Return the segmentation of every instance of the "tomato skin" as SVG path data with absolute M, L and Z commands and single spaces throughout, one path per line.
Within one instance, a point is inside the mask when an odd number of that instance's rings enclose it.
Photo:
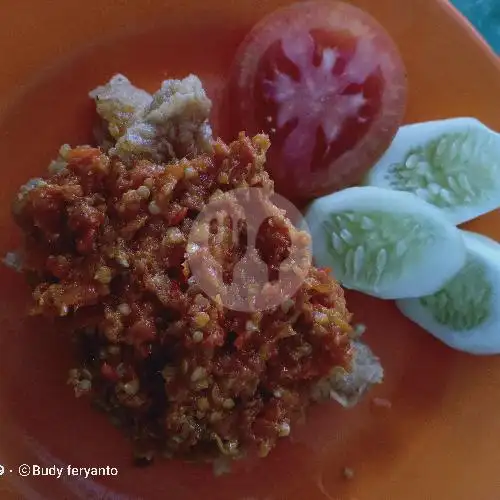
M 255 25 L 238 49 L 228 81 L 225 111 L 231 135 L 245 129 L 249 134 L 267 133 L 271 140 L 267 168 L 275 182 L 276 191 L 294 201 L 301 203 L 360 182 L 365 173 L 387 149 L 402 122 L 406 104 L 407 89 L 405 69 L 397 48 L 388 34 L 370 15 L 353 6 L 341 2 L 320 0 L 297 3 L 275 11 Z M 351 94 L 362 103 L 356 107 Z M 325 82 L 324 92 L 317 86 Z M 305 85 L 312 80 L 312 90 Z

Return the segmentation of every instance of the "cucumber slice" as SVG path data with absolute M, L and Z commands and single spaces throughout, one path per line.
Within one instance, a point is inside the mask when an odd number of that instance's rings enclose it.
M 500 244 L 482 235 L 463 231 L 463 235 L 467 250 L 467 260 L 462 270 L 455 276 L 437 293 L 416 299 L 399 300 L 396 305 L 404 315 L 449 346 L 459 350 L 475 354 L 500 354 Z
M 481 242 L 495 252 L 499 250 L 499 247 L 500 243 L 497 241 L 482 234 L 473 232 L 472 231 L 462 230 L 462 234 L 463 233 L 468 236 L 467 237 L 476 239 L 477 241 Z
M 500 207 L 500 134 L 494 132 L 474 118 L 455 118 L 407 125 L 400 128 L 391 146 L 367 175 L 363 184 L 398 190 L 412 192 L 424 200 L 442 209 L 454 224 L 461 224 Z
M 441 288 L 465 263 L 466 250 L 461 233 L 440 210 L 410 193 L 395 191 L 374 187 L 353 187 L 315 200 L 306 211 L 305 218 L 312 236 L 314 257 L 317 265 L 332 268 L 334 275 L 345 287 L 358 290 L 377 297 L 387 299 L 417 297 L 433 293 Z

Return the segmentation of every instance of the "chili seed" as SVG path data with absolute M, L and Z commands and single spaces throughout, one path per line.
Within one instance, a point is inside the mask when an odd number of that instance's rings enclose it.
M 112 278 L 112 269 L 106 266 L 101 266 L 97 271 L 94 276 L 94 280 L 95 279 L 101 283 L 105 284 L 109 284 L 111 282 Z
M 136 395 L 139 390 L 139 382 L 137 378 L 135 378 L 130 381 L 124 384 L 123 387 L 124 392 L 128 394 L 129 395 Z
M 249 320 L 248 320 L 245 327 L 248 332 L 254 332 L 259 330 L 259 328 L 253 321 Z
M 223 408 L 229 410 L 234 408 L 235 404 L 234 400 L 230 398 L 228 398 L 224 400 L 223 404 Z
M 195 343 L 198 343 L 202 341 L 203 341 L 204 336 L 202 331 L 197 330 L 192 334 L 192 338 Z
M 151 195 L 150 189 L 147 186 L 143 185 L 137 189 L 137 191 L 138 195 L 143 199 L 149 199 L 149 198 Z
M 290 425 L 286 422 L 284 422 L 280 424 L 278 430 L 278 435 L 281 437 L 285 437 L 289 435 L 290 433 Z
M 200 312 L 195 315 L 194 319 L 194 323 L 200 328 L 202 328 L 207 325 L 207 324 L 210 320 L 210 318 L 208 314 L 204 312 Z
M 191 376 L 191 380 L 192 382 L 196 382 L 205 378 L 207 374 L 206 368 L 202 367 L 198 367 L 192 372 Z
M 78 389 L 83 392 L 87 392 L 90 391 L 91 387 L 91 381 L 87 379 L 83 379 L 85 380 L 81 380 L 78 384 Z
M 202 397 L 197 400 L 197 406 L 200 411 L 207 411 L 210 407 L 210 405 L 208 400 L 206 397 Z
M 108 346 L 107 350 L 110 355 L 118 355 L 120 352 L 120 347 L 117 345 L 112 345 Z
M 316 323 L 323 326 L 324 325 L 328 324 L 328 316 L 326 313 L 319 311 L 314 311 L 313 314 L 313 318 Z
M 167 229 L 163 242 L 168 245 L 183 243 L 185 239 L 184 235 L 183 234 L 180 229 L 176 227 L 172 227 Z
M 148 210 L 151 215 L 157 215 L 161 213 L 161 209 L 160 208 L 155 201 L 151 201 L 148 206 Z
M 125 303 L 123 303 L 118 306 L 118 310 L 122 315 L 127 316 L 131 314 L 131 309 L 129 305 Z

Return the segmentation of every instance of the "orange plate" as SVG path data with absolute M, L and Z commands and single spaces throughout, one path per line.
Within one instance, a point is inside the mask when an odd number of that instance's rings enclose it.
M 349 293 L 350 306 L 357 319 L 369 325 L 368 339 L 380 355 L 387 372 L 386 382 L 372 394 L 391 400 L 393 409 L 375 408 L 368 399 L 354 410 L 346 411 L 333 404 L 312 409 L 306 424 L 297 428 L 292 439 L 282 443 L 268 459 L 238 467 L 234 474 L 215 479 L 209 467 L 167 461 L 143 470 L 130 466 L 128 442 L 100 415 L 92 411 L 86 400 L 75 400 L 64 378 L 71 363 L 66 348 L 54 332 L 24 317 L 29 294 L 22 278 L 0 267 L 0 434 L 0 461 L 7 469 L 0 481 L 0 499 L 118 499 L 133 498 L 189 500 L 202 497 L 223 500 L 313 500 L 317 499 L 354 500 L 492 500 L 499 497 L 500 427 L 500 359 L 472 357 L 448 349 L 402 317 L 393 304 Z M 31 176 L 41 174 L 62 143 L 88 143 L 93 109 L 86 93 L 115 72 L 124 72 L 135 82 L 153 90 L 166 75 L 200 74 L 215 99 L 236 47 L 253 22 L 288 0 L 231 1 L 167 0 L 134 1 L 70 0 L 2 0 L 0 40 L 0 141 L 5 177 L 0 189 L 1 254 L 15 246 L 17 236 L 9 216 L 9 204 L 18 186 Z M 410 93 L 407 121 L 471 115 L 500 130 L 500 66 L 495 56 L 449 4 L 436 0 L 355 0 L 382 23 L 398 43 L 409 71 Z M 21 477 L 15 472 L 21 463 L 45 465 L 116 466 L 120 475 L 93 481 L 73 478 Z M 469 225 L 500 240 L 500 214 L 495 212 Z M 344 466 L 354 468 L 355 476 L 350 482 L 341 477 Z

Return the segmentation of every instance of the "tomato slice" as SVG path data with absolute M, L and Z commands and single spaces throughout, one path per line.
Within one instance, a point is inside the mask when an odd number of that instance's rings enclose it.
M 247 36 L 238 50 L 228 84 L 227 112 L 232 135 L 243 129 L 251 133 L 265 132 L 270 136 L 272 144 L 268 154 L 268 167 L 279 193 L 294 200 L 307 200 L 356 183 L 388 147 L 403 118 L 407 93 L 405 69 L 395 44 L 386 32 L 370 15 L 351 5 L 333 1 L 316 1 L 295 4 L 272 13 L 256 25 Z

